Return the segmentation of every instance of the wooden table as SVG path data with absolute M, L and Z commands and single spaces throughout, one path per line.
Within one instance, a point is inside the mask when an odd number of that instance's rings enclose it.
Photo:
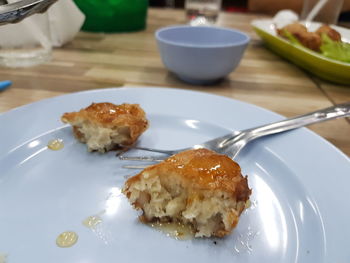
M 183 83 L 165 69 L 161 62 L 154 37 L 154 31 L 162 26 L 185 23 L 184 10 L 158 9 L 149 9 L 147 30 L 142 32 L 123 34 L 105 34 L 79 33 L 73 41 L 61 48 L 54 49 L 53 60 L 46 64 L 35 67 L 23 69 L 16 69 L 0 68 L 0 80 L 9 79 L 13 81 L 13 86 L 0 94 L 0 113 L 16 107 L 45 98 L 83 90 L 133 85 L 163 86 L 204 91 L 210 93 L 222 95 L 258 105 L 289 117 L 350 100 L 350 87 L 335 85 L 321 80 L 309 74 L 266 49 L 258 37 L 254 34 L 250 25 L 250 21 L 260 16 L 254 15 L 224 13 L 220 15 L 218 23 L 223 26 L 236 28 L 249 33 L 252 38 L 251 43 L 236 71 L 229 75 L 227 79 L 214 86 L 193 86 Z M 346 119 L 341 119 L 311 126 L 310 129 L 323 137 L 350 156 L 350 121 Z

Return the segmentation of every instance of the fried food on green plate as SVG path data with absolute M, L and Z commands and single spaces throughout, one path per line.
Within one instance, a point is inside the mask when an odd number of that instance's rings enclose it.
M 285 38 L 290 39 L 291 37 L 294 38 L 298 41 L 304 46 L 315 51 L 319 51 L 321 46 L 322 42 L 320 35 L 314 32 L 308 32 L 306 27 L 303 25 L 299 23 L 292 23 L 280 29 L 277 29 L 277 33 L 281 36 Z
M 323 25 L 317 29 L 316 33 L 321 36 L 323 35 L 321 34 L 326 34 L 328 37 L 334 41 L 341 41 L 341 34 L 337 31 L 328 25 Z

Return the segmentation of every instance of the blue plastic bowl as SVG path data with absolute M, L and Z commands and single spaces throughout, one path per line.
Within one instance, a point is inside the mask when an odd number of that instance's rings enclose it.
M 204 27 L 182 26 L 172 26 L 159 29 L 155 34 L 163 63 L 168 70 L 174 73 L 181 79 L 192 84 L 210 84 L 226 76 L 235 69 L 238 65 L 250 40 L 249 36 L 237 30 L 217 27 Z

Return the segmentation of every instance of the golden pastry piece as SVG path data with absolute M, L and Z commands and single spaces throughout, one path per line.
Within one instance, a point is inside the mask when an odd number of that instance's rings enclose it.
M 319 27 L 317 31 L 315 32 L 319 35 L 325 34 L 334 41 L 336 41 L 340 42 L 341 40 L 341 34 L 339 32 L 327 25 L 321 25 L 323 26 Z
M 198 149 L 196 150 L 188 150 L 172 156 L 161 163 L 148 167 L 138 174 L 128 179 L 125 184 L 123 192 L 136 209 L 144 211 L 140 219 L 145 222 L 174 222 L 189 225 L 195 230 L 195 237 L 208 237 L 213 236 L 222 237 L 230 233 L 237 224 L 240 216 L 251 193 L 248 187 L 247 178 L 242 176 L 240 166 L 228 157 L 206 149 Z
M 322 42 L 320 35 L 314 32 L 308 32 L 306 27 L 303 25 L 299 23 L 292 23 L 280 29 L 277 29 L 277 33 L 281 36 L 285 38 L 288 38 L 286 34 L 286 32 L 290 33 L 292 35 L 304 46 L 315 51 L 319 51 L 321 46 Z
M 302 24 L 298 23 L 291 23 L 293 24 L 289 24 L 280 29 L 277 29 L 278 33 L 278 34 L 282 35 L 284 30 L 285 30 L 292 34 L 292 35 L 296 35 L 306 33 L 308 32 L 307 28 Z
M 125 146 L 132 145 L 138 138 L 148 127 L 148 122 L 145 116 L 145 113 L 138 104 L 129 104 L 113 105 L 115 104 L 104 102 L 106 103 L 93 103 L 85 109 L 82 109 L 78 112 L 64 113 L 61 119 L 64 123 L 70 123 L 73 127 L 73 131 L 77 139 L 82 142 L 87 144 L 89 151 L 95 151 L 104 152 L 120 146 Z

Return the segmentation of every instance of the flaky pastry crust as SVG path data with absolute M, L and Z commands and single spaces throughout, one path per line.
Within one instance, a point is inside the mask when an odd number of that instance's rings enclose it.
M 125 184 L 123 191 L 135 208 L 143 211 L 142 221 L 150 222 L 154 221 L 169 222 L 179 222 L 185 224 L 190 224 L 196 231 L 196 237 L 205 237 L 216 236 L 221 237 L 229 234 L 236 225 L 250 195 L 251 191 L 248 186 L 247 177 L 242 177 L 240 166 L 228 157 L 206 149 L 199 149 L 185 151 L 170 157 L 161 163 L 148 167 L 138 174 L 128 179 Z
M 145 113 L 138 104 L 129 104 L 125 103 L 120 105 L 105 102 L 103 103 L 93 103 L 89 106 L 77 112 L 64 113 L 61 119 L 64 123 L 72 124 L 74 133 L 77 139 L 84 143 L 87 143 L 89 150 L 97 150 L 103 152 L 111 149 L 116 146 L 128 146 L 133 144 L 138 138 L 148 127 L 148 122 L 146 118 Z

